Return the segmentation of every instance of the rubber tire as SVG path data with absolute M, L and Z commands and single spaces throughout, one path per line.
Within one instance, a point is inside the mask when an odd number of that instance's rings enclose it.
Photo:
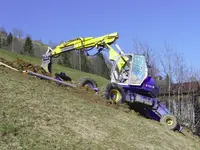
M 90 78 L 86 77 L 87 78 L 81 78 L 78 82 L 78 86 L 84 87 L 88 84 L 90 84 L 95 88 L 99 87 L 98 86 L 95 80 L 94 80 Z
M 106 87 L 105 86 L 104 94 L 104 98 L 109 101 L 112 101 L 117 104 L 121 104 L 125 102 L 125 94 L 124 90 L 121 85 L 120 85 L 116 83 L 108 83 Z M 115 102 L 111 99 L 110 98 L 111 90 L 113 90 L 113 89 L 117 90 L 120 94 L 121 97 L 119 101 L 117 102 Z
M 173 130 L 177 130 L 176 129 L 178 125 L 178 123 L 176 117 L 170 114 L 166 114 L 162 116 L 161 115 L 160 122 L 160 123 L 164 125 L 167 129 Z M 168 125 L 167 123 L 167 119 L 169 119 L 173 120 L 173 124 L 172 125 Z

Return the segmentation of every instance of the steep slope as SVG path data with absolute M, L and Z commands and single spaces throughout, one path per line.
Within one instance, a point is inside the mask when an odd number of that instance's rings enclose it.
M 1 94 L 0 99 L 0 144 L 2 150 L 19 149 L 46 149 L 50 150 L 61 149 L 140 149 L 161 150 L 165 149 L 170 150 L 194 150 L 198 150 L 200 147 L 200 141 L 197 137 L 185 132 L 185 136 L 176 132 L 166 130 L 157 122 L 139 116 L 133 111 L 127 111 L 127 109 L 122 107 L 110 107 L 105 105 L 104 100 L 95 95 L 91 92 L 86 92 L 85 89 L 73 89 L 65 87 L 60 87 L 56 84 L 54 84 L 29 76 L 12 71 L 0 66 L 0 90 Z

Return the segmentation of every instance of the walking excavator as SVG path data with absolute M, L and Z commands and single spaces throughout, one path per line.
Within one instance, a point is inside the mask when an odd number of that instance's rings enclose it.
M 148 68 L 145 56 L 141 54 L 133 54 L 125 53 L 119 46 L 116 41 L 119 37 L 118 32 L 113 33 L 98 37 L 81 37 L 61 43 L 53 49 L 49 46 L 46 53 L 42 55 L 42 62 L 41 67 L 47 72 L 52 73 L 52 58 L 59 57 L 63 53 L 76 50 L 77 51 L 84 51 L 87 56 L 90 56 L 89 51 L 95 48 L 97 49 L 97 53 L 95 55 L 106 49 L 109 54 L 109 59 L 112 63 L 112 67 L 110 75 L 111 79 L 104 90 L 104 96 L 106 100 L 112 101 L 120 104 L 125 102 L 134 106 L 138 106 L 137 109 L 148 118 L 158 121 L 169 129 L 172 130 L 177 130 L 181 132 L 182 128 L 179 124 L 175 116 L 173 116 L 170 112 L 157 98 L 159 95 L 159 89 L 154 80 L 148 73 Z M 99 90 L 97 85 L 95 81 L 91 79 L 87 79 L 82 82 L 82 86 L 88 85 L 93 89 L 98 92 Z M 117 51 L 111 46 L 114 45 Z M 140 107 L 136 104 L 141 104 Z

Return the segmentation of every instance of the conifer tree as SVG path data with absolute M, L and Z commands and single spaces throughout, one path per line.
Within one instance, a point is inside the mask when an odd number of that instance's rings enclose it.
M 8 45 L 11 45 L 12 41 L 13 41 L 13 37 L 12 33 L 9 33 L 8 38 L 7 36 L 7 41 Z
M 32 41 L 30 37 L 31 36 L 27 36 L 25 40 L 25 43 L 23 47 L 24 51 L 24 52 L 32 56 L 34 55 L 33 46 Z
M 0 48 L 2 48 L 2 40 L 0 36 Z

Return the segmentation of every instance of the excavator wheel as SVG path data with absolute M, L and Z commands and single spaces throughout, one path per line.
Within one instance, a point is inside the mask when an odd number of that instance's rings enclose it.
M 177 128 L 178 124 L 176 117 L 170 114 L 167 114 L 163 115 L 160 119 L 160 123 L 164 125 L 167 129 L 174 130 Z
M 107 84 L 107 85 L 104 92 L 104 96 L 106 100 L 111 101 L 116 104 L 119 104 L 124 103 L 125 99 L 125 93 L 121 85 L 119 85 L 116 83 L 111 83 Z
M 85 77 L 87 78 L 82 78 L 78 81 L 77 85 L 78 83 L 78 86 L 85 87 L 95 91 L 97 91 L 98 86 L 96 82 L 97 81 L 92 80 L 94 79 L 89 78 Z

